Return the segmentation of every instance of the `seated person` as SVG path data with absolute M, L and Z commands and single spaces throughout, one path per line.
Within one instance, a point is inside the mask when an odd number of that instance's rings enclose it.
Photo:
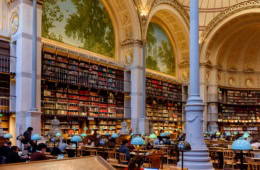
M 125 168 L 125 170 L 144 170 L 143 165 L 143 161 L 144 163 L 143 158 L 136 156 L 129 162 L 128 168 Z
M 170 137 L 167 137 L 164 142 L 164 144 L 168 145 L 172 144 L 171 143 Z
M 12 143 L 10 141 L 6 141 L 8 142 L 5 142 L 3 146 L 0 147 L 0 157 L 5 157 L 6 159 L 10 150 L 10 148 Z
M 28 156 L 20 157 L 18 153 L 18 148 L 17 146 L 13 146 L 11 147 L 6 160 L 7 163 L 12 163 L 25 162 L 27 160 Z
M 111 137 L 110 136 L 109 143 L 108 144 L 109 148 L 114 148 L 116 144 L 116 139 Z
M 129 163 L 130 159 L 130 152 L 128 147 L 127 146 L 128 141 L 127 140 L 123 140 L 122 143 L 122 144 L 119 149 L 120 154 L 121 153 L 125 153 L 126 155 L 126 159 Z
M 32 153 L 31 157 L 31 161 L 48 160 L 47 159 L 46 155 L 45 157 L 46 148 L 47 148 L 46 144 L 41 143 L 37 145 L 37 149 L 36 152 Z
M 66 152 L 66 147 L 67 149 L 68 145 L 64 139 L 63 139 L 61 143 L 59 143 L 58 147 L 62 153 Z
M 87 146 L 95 147 L 95 142 L 90 139 L 88 139 L 87 142 Z
M 158 138 L 156 138 L 155 140 L 154 138 L 153 145 L 159 145 L 160 143 L 158 142 L 160 142 Z

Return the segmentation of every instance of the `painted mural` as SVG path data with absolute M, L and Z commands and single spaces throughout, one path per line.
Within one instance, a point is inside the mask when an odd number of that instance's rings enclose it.
M 113 26 L 110 18 L 108 13 L 103 5 L 100 0 L 45 0 L 43 5 L 42 24 L 42 36 L 46 38 L 81 48 L 97 53 L 113 58 L 115 51 L 115 43 Z
M 153 70 L 168 74 L 175 76 L 176 72 L 175 71 L 175 58 L 172 46 L 170 41 L 169 38 L 164 30 L 158 24 L 150 22 L 147 33 L 147 50 L 146 67 Z

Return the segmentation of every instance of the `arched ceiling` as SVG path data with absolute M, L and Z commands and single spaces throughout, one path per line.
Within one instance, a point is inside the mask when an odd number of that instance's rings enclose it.
M 260 36 L 260 14 L 246 14 L 235 18 L 220 28 L 211 40 L 210 43 L 208 52 L 211 54 L 209 58 L 213 63 L 215 66 L 215 64 L 219 67 L 231 71 L 242 71 L 246 72 L 251 71 L 255 71 L 259 72 L 260 70 Z
M 199 9 L 200 11 L 199 15 L 200 19 L 199 23 L 200 27 L 200 33 L 202 33 L 205 29 L 209 22 L 213 20 L 213 18 L 217 16 L 217 15 L 225 10 L 230 7 L 237 4 L 249 0 L 199 0 Z M 183 5 L 185 9 L 189 12 L 190 2 L 190 0 L 177 0 L 179 3 Z

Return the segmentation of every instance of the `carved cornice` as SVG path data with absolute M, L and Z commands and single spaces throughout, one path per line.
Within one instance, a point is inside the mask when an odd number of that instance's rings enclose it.
M 10 6 L 14 3 L 18 1 L 23 1 L 21 0 L 7 0 L 7 5 Z M 37 0 L 37 3 L 42 5 L 44 0 Z M 29 0 L 31 1 L 33 0 Z
M 139 46 L 143 45 L 143 41 L 134 39 L 129 37 L 125 39 L 124 39 L 121 44 L 122 47 L 126 46 L 137 45 L 141 45 Z
M 184 18 L 187 25 L 189 26 L 190 20 L 190 18 L 187 12 L 180 3 L 175 0 L 155 0 L 153 4 L 152 8 L 156 7 L 157 5 L 164 4 L 168 4 L 174 7 Z
M 205 40 L 213 29 L 222 21 L 234 14 L 247 9 L 260 8 L 260 1 L 258 0 L 251 0 L 249 1 L 248 1 L 236 4 L 237 5 L 232 6 L 226 10 L 216 16 L 207 26 L 204 31 L 201 35 L 200 40 L 201 44 L 203 44 Z

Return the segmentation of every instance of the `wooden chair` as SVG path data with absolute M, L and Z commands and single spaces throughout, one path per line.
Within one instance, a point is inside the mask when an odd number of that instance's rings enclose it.
M 224 165 L 224 169 L 226 165 L 231 165 L 233 170 L 234 168 L 234 167 L 236 164 L 235 156 L 235 152 L 231 150 L 225 150 L 223 151 Z
M 257 162 L 250 159 L 247 159 L 248 165 L 248 170 L 260 170 L 260 162 L 257 161 Z
M 167 165 L 168 163 L 169 153 L 169 149 L 166 147 L 161 147 L 160 150 L 162 153 L 166 153 L 165 154 L 163 157 L 167 159 Z
M 89 150 L 90 154 L 90 156 L 97 156 L 97 150 Z
M 219 167 L 219 156 L 217 150 L 212 149 L 214 150 L 209 150 L 209 155 L 211 159 L 212 160 L 210 160 L 213 165 L 214 166 L 218 165 L 216 166 Z
M 172 151 L 172 153 L 169 153 L 169 158 L 168 159 L 173 161 L 173 164 L 177 164 L 178 160 L 179 160 L 178 156 L 178 152 L 174 149 L 176 148 L 173 148 L 169 151 Z
M 170 165 L 169 170 L 182 170 L 182 168 L 180 167 L 175 166 L 171 166 Z M 183 170 L 188 170 L 188 168 L 183 168 Z
M 118 164 L 118 161 L 116 157 L 116 152 L 110 151 L 106 152 L 108 153 L 108 156 L 107 161 L 113 165 L 114 164 Z
M 128 161 L 126 159 L 126 154 L 124 153 L 119 153 L 119 163 L 122 164 L 120 163 L 127 164 L 128 164 Z

